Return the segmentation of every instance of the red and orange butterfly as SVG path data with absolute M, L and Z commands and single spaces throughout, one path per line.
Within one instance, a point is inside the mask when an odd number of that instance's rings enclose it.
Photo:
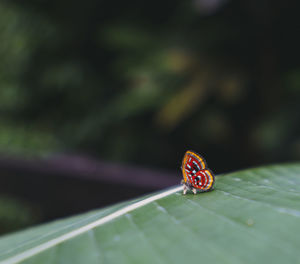
M 212 172 L 207 166 L 206 162 L 203 157 L 193 151 L 189 150 L 185 154 L 182 163 L 182 167 L 183 180 L 182 182 L 184 186 L 183 190 L 183 194 L 187 194 L 186 193 L 188 189 L 192 190 L 195 195 L 199 189 L 200 192 L 212 191 L 215 180 L 214 174 Z

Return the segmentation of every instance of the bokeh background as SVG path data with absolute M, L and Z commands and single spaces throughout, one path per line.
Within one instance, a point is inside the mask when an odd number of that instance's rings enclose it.
M 204 156 L 216 174 L 264 164 L 300 160 L 300 56 L 299 19 L 300 1 L 178 0 L 153 1 L 55 0 L 1 0 L 0 6 L 0 234 L 35 224 L 96 208 L 179 183 L 181 177 L 180 165 L 183 154 L 188 149 L 195 150 Z

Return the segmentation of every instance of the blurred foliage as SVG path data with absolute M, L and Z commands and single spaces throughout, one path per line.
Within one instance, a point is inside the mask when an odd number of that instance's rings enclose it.
M 14 197 L 2 195 L 0 197 L 0 234 L 19 229 L 35 224 L 39 222 L 41 217 L 40 212 L 33 204 L 25 202 L 24 200 L 17 199 Z
M 247 2 L 218 0 L 170 1 L 111 1 L 29 0 L 9 0 L 0 2 L 0 86 L 0 149 L 5 152 L 33 154 L 52 151 L 70 151 L 89 153 L 106 159 L 167 168 L 179 168 L 182 154 L 189 148 L 202 153 L 217 172 L 263 163 L 300 159 L 300 90 L 299 39 L 297 35 L 299 3 L 288 1 L 253 1 Z

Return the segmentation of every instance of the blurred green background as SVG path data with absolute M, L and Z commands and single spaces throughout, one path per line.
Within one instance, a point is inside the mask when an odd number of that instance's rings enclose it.
M 182 156 L 187 149 L 193 149 L 204 156 L 213 170 L 218 173 L 269 163 L 300 160 L 300 61 L 299 15 L 300 3 L 295 1 L 262 1 L 204 0 L 128 1 L 26 0 L 2 0 L 0 4 L 0 147 L 1 155 L 34 159 L 51 157 L 57 153 L 87 155 L 96 159 L 135 166 L 168 170 L 178 172 Z M 2 191 L 3 195 L 12 195 L 0 199 L 0 204 L 12 205 L 9 210 L 13 216 L 17 206 L 24 209 L 22 221 L 16 227 L 47 220 L 39 217 L 41 209 L 26 201 L 26 194 L 20 201 L 17 193 Z M 3 222 L 4 230 L 12 230 L 10 221 Z M 7 214 L 0 209 L 0 224 Z M 33 188 L 32 181 L 26 188 Z

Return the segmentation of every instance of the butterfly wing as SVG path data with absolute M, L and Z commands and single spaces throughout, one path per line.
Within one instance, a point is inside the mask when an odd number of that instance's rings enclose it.
M 193 185 L 194 187 L 203 191 L 208 191 L 212 189 L 214 184 L 214 176 L 211 170 L 207 169 L 203 170 L 201 170 L 196 173 L 193 177 L 192 179 L 194 180 Z
M 182 163 L 182 171 L 185 183 L 187 181 L 191 183 L 192 176 L 194 176 L 195 175 L 197 171 L 205 169 L 207 167 L 206 164 L 205 160 L 198 154 L 192 151 L 188 150 L 185 154 Z
M 184 181 L 184 182 L 193 187 L 201 190 L 206 191 L 210 190 L 213 186 L 214 180 L 214 176 L 213 174 L 207 167 L 206 161 L 200 155 L 193 151 L 188 150 L 185 154 L 182 163 L 182 170 Z

